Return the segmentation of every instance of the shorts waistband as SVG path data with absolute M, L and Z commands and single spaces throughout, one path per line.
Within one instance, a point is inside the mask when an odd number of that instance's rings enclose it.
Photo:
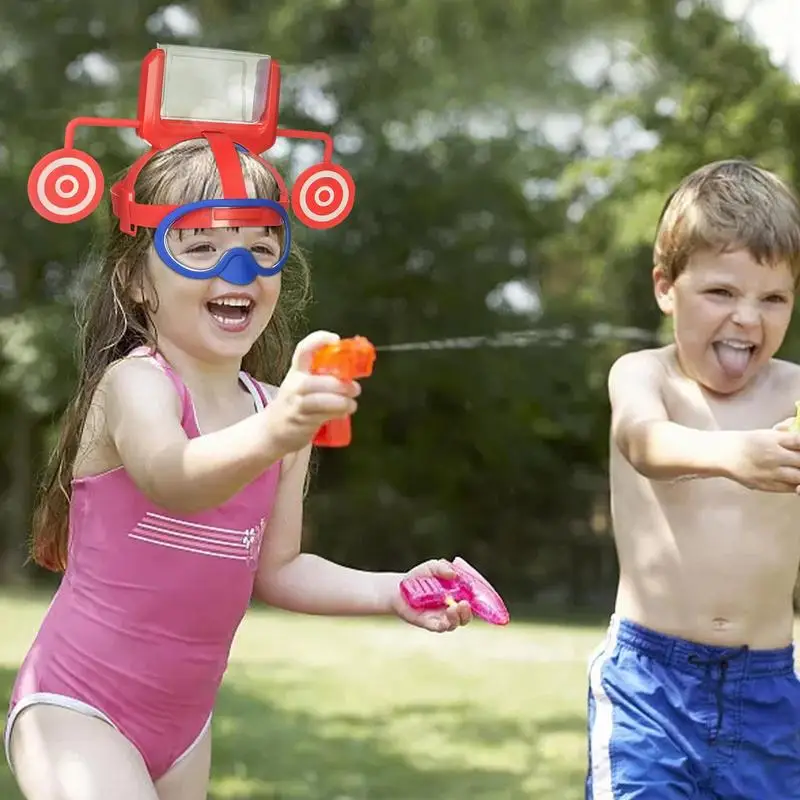
M 699 668 L 722 667 L 729 677 L 751 678 L 794 674 L 794 645 L 789 645 L 780 649 L 755 650 L 745 646 L 722 647 L 702 644 L 660 633 L 626 619 L 612 618 L 610 628 L 612 639 L 649 657 L 664 665 L 687 671 L 695 671 Z

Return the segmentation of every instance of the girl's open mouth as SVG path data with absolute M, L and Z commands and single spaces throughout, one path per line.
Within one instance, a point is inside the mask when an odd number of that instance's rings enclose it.
M 245 329 L 249 323 L 255 303 L 251 299 L 243 297 L 220 297 L 205 304 L 209 313 L 218 326 L 225 330 L 233 332 L 239 332 Z

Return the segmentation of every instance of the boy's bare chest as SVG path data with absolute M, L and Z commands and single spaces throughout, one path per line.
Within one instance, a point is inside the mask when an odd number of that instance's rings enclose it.
M 779 422 L 794 415 L 795 410 L 794 401 L 799 398 L 790 397 L 763 390 L 741 398 L 714 398 L 707 395 L 696 385 L 687 383 L 669 386 L 665 391 L 664 401 L 671 421 L 685 426 L 703 430 L 742 430 L 769 429 Z
M 784 532 L 800 542 L 797 519 L 800 514 L 800 496 L 790 493 L 767 492 L 751 490 L 733 481 L 722 478 L 690 479 L 660 485 L 657 490 L 662 508 L 682 517 L 690 517 L 703 527 L 713 527 L 726 537 L 730 537 L 740 530 L 747 535 L 768 534 L 772 542 Z

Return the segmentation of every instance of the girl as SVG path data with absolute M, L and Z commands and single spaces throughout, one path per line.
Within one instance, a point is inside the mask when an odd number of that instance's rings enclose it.
M 289 242 L 287 226 L 197 227 L 186 225 L 163 230 L 143 227 L 133 236 L 114 226 L 91 297 L 83 333 L 79 389 L 67 413 L 34 524 L 33 557 L 38 564 L 65 574 L 16 680 L 5 735 L 7 757 L 25 798 L 37 800 L 201 800 L 207 796 L 210 762 L 212 712 L 233 637 L 253 595 L 272 606 L 307 614 L 348 615 L 391 614 L 431 631 L 451 630 L 471 619 L 467 604 L 421 615 L 404 604 L 398 589 L 402 574 L 359 572 L 301 552 L 302 503 L 313 435 L 324 421 L 355 412 L 359 385 L 308 373 L 313 350 L 338 337 L 321 331 L 298 343 L 279 390 L 253 379 L 275 379 L 286 371 L 291 325 L 307 299 L 308 267 Z M 211 139 L 186 141 L 152 156 L 134 180 L 139 212 L 219 199 L 224 181 Z M 245 151 L 230 152 L 250 197 L 276 200 L 277 186 L 265 163 Z M 449 563 L 432 561 L 409 572 L 453 577 Z M 227 258 L 234 272 L 196 279 Z M 258 264 L 259 271 L 250 275 L 236 261 Z

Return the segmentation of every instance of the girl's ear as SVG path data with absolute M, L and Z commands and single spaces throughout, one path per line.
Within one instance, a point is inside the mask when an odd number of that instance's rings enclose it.
M 127 293 L 129 297 L 135 304 L 143 306 L 152 306 L 154 302 L 153 291 L 149 281 L 148 264 L 148 254 L 141 255 L 141 263 L 130 272 L 134 273 L 122 283 L 127 286 Z
M 129 291 L 129 295 L 135 304 L 148 307 L 149 308 L 155 305 L 154 293 L 148 282 L 147 278 L 144 274 L 140 273 L 131 284 Z
M 142 280 L 137 280 L 128 288 L 128 294 L 133 302 L 138 305 L 145 305 L 145 292 Z

